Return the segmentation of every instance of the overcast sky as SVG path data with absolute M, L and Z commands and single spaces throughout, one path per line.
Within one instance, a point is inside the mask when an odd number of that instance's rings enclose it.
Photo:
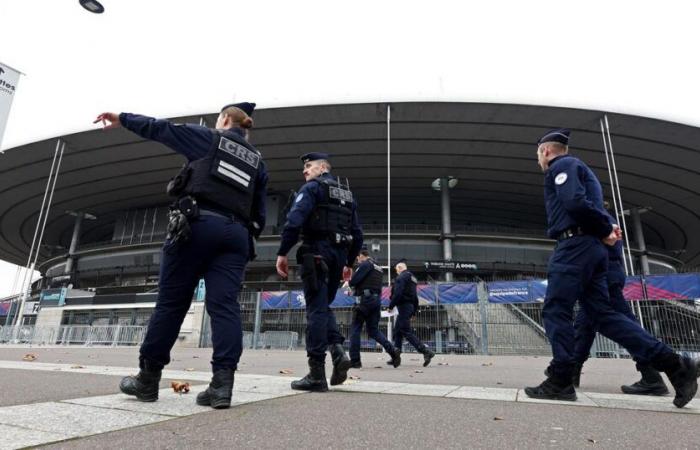
M 0 0 L 0 61 L 26 73 L 20 80 L 2 146 L 3 150 L 37 140 L 92 128 L 91 120 L 99 111 L 132 111 L 162 117 L 214 112 L 229 100 L 256 101 L 260 108 L 330 103 L 423 100 L 516 103 L 578 107 L 642 115 L 700 126 L 700 97 L 697 46 L 700 41 L 699 8 L 694 2 L 608 1 L 567 2 L 561 1 L 374 1 L 154 0 L 101 0 L 107 11 L 101 15 L 88 14 L 75 0 Z M 16 270 L 8 264 L 0 264 L 0 297 L 9 293 Z

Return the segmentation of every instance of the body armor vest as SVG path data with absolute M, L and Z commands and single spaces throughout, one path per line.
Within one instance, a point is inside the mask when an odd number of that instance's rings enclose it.
M 329 177 L 320 177 L 313 180 L 321 184 L 321 200 L 317 202 L 314 209 L 304 225 L 303 234 L 305 238 L 318 239 L 330 239 L 333 243 L 341 245 L 349 245 L 353 239 L 351 233 L 353 209 L 353 196 L 351 191 L 345 186 L 340 185 L 337 180 Z
M 373 265 L 372 269 L 369 273 L 355 288 L 357 295 L 362 295 L 365 289 L 370 290 L 371 292 L 376 294 L 381 292 L 383 281 L 383 270 L 372 260 L 370 259 L 366 261 Z
M 258 172 L 261 168 L 262 158 L 259 152 L 242 138 L 232 134 L 224 135 L 218 131 L 214 136 L 210 150 L 205 157 L 189 163 L 184 170 L 188 172 L 184 188 L 179 192 L 172 193 L 177 196 L 191 195 L 198 201 L 201 207 L 205 209 L 209 206 L 218 210 L 231 213 L 246 222 L 250 220 L 254 193 Z

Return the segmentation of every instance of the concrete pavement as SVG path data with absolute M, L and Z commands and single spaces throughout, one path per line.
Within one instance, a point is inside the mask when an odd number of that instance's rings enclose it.
M 14 448 L 57 441 L 54 448 L 132 448 L 146 445 L 156 448 L 228 448 L 246 445 L 262 448 L 351 448 L 372 446 L 414 448 L 436 447 L 578 447 L 589 445 L 620 448 L 661 446 L 679 448 L 698 447 L 691 432 L 700 417 L 700 399 L 681 411 L 671 406 L 671 398 L 632 397 L 619 394 L 619 383 L 635 380 L 634 364 L 628 360 L 591 360 L 585 369 L 579 403 L 535 404 L 519 391 L 524 385 L 540 383 L 547 358 L 523 357 L 437 356 L 429 368 L 423 368 L 421 355 L 404 354 L 405 364 L 397 370 L 383 364 L 386 357 L 374 352 L 363 354 L 364 369 L 351 371 L 352 379 L 327 394 L 298 394 L 289 389 L 289 381 L 306 373 L 304 352 L 245 351 L 237 377 L 234 399 L 240 403 L 228 411 L 214 411 L 194 405 L 194 394 L 207 383 L 210 349 L 174 349 L 172 363 L 164 374 L 163 387 L 172 379 L 191 380 L 194 392 L 181 396 L 165 388 L 158 403 L 144 405 L 116 392 L 120 376 L 135 372 L 136 348 L 0 347 L 0 374 L 5 394 L 0 403 L 0 431 L 6 438 L 0 448 Z M 27 352 L 38 356 L 32 363 L 20 361 Z

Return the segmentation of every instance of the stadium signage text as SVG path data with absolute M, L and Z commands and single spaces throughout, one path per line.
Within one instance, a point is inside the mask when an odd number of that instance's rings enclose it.
M 456 261 L 426 261 L 424 264 L 425 269 L 429 271 L 462 271 L 477 270 L 477 265 L 473 263 L 464 262 Z

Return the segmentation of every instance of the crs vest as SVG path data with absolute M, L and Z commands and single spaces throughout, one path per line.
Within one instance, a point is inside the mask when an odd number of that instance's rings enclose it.
M 366 261 L 371 264 L 373 267 L 365 278 L 356 286 L 355 285 L 355 290 L 358 295 L 361 295 L 365 289 L 369 290 L 373 293 L 380 293 L 382 288 L 383 278 L 383 270 L 372 260 L 370 259 Z
M 321 195 L 322 199 L 316 203 L 315 207 L 303 227 L 303 233 L 304 237 L 319 239 L 327 238 L 337 244 L 349 244 L 352 240 L 351 232 L 353 209 L 353 194 L 347 187 L 340 185 L 336 179 L 329 177 L 320 177 L 313 180 L 320 184 L 322 190 Z
M 261 155 L 256 149 L 242 138 L 232 134 L 224 135 L 218 131 L 214 136 L 210 149 L 205 157 L 189 163 L 186 169 L 190 171 L 183 193 L 194 196 L 204 209 L 208 204 L 218 209 L 231 212 L 244 221 L 250 221 L 254 193 L 258 173 L 263 163 Z
M 407 282 L 406 282 L 404 291 L 401 298 L 398 303 L 403 304 L 413 304 L 415 308 L 418 306 L 417 285 L 418 281 L 413 274 L 409 272 L 408 274 L 409 276 Z

